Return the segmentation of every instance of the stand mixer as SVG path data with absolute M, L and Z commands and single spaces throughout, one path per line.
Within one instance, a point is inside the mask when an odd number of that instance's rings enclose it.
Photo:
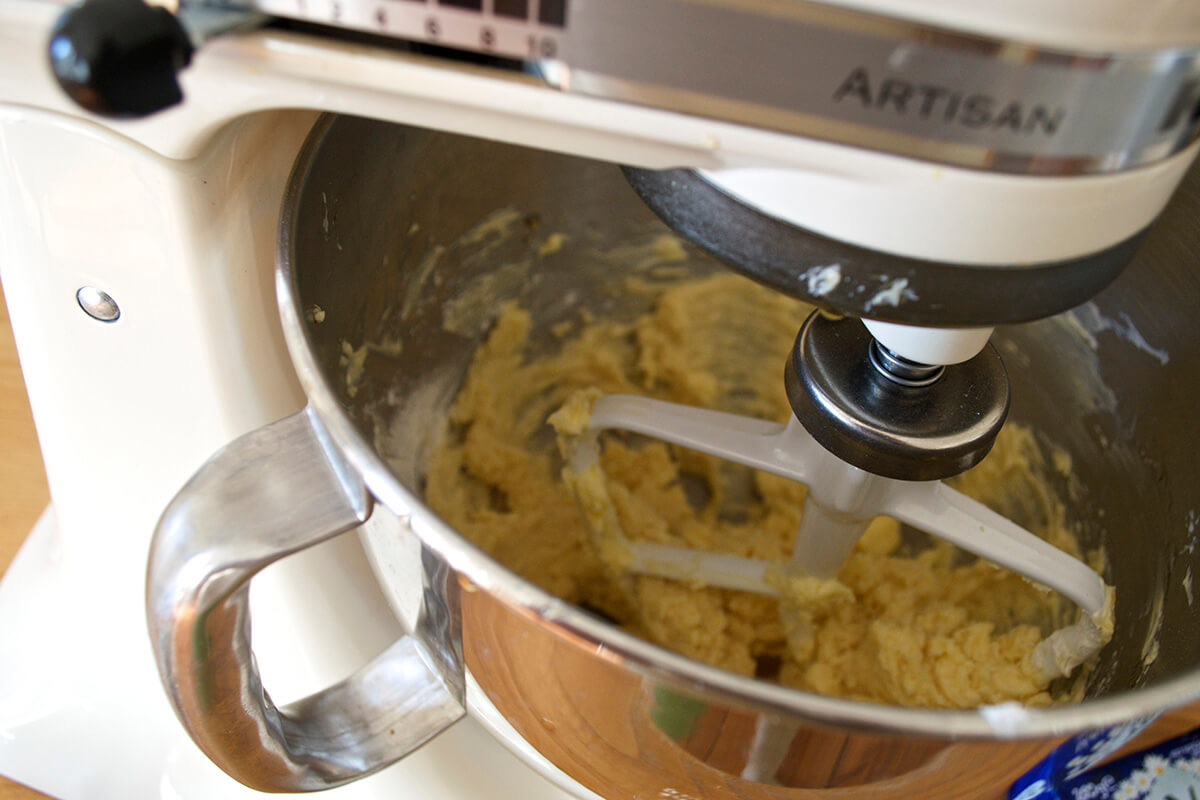
M 818 447 L 846 464 L 830 492 L 862 473 L 910 484 L 954 475 L 984 457 L 1004 419 L 1009 394 L 1003 368 L 987 344 L 992 326 L 1047 317 L 1090 299 L 1120 273 L 1194 158 L 1200 90 L 1200 22 L 1179 4 L 1163 3 L 1154 14 L 1117 3 L 1084 9 L 1007 8 L 1002 19 L 984 2 L 947 9 L 915 2 L 834 6 L 796 2 L 495 2 L 264 4 L 243 11 L 186 5 L 177 20 L 121 2 L 57 24 L 60 8 L 30 1 L 5 3 L 3 103 L 8 192 L 4 280 L 65 539 L 83 539 L 91 508 L 129 508 L 115 517 L 139 535 L 127 546 L 140 569 L 154 518 L 204 457 L 237 436 L 295 410 L 313 390 L 298 391 L 269 309 L 269 265 L 282 187 L 313 116 L 278 109 L 323 109 L 629 164 L 628 178 L 647 204 L 683 236 L 763 283 L 867 323 L 814 316 L 800 336 L 786 379 L 793 410 Z M 116 418 L 124 442 L 153 441 L 148 431 L 182 431 L 174 448 L 131 443 L 132 474 L 154 474 L 139 490 L 89 484 L 108 458 L 79 444 Z M 158 219 L 157 202 L 172 210 L 169 226 L 97 214 L 88 247 L 61 249 L 50 235 L 72 218 L 71 208 L 27 201 L 73 193 Z M 1104 605 L 1104 585 L 1088 570 L 1067 578 L 1053 561 L 1036 579 L 1066 589 L 1090 617 Z M 163 419 L 137 419 L 145 364 L 155 364 L 176 387 L 155 393 Z M 91 45 L 115 7 L 126 30 L 154 34 L 119 43 L 133 64 Z M 49 321 L 70 313 L 79 335 L 102 350 L 62 356 Z M 98 384 L 119 387 L 91 413 L 70 413 L 59 402 Z M 727 431 L 777 433 L 724 419 L 713 430 L 675 434 L 695 448 Z M 136 330 L 139 365 L 112 355 L 122 325 Z M 170 669 L 172 626 L 151 620 L 161 670 Z M 60 86 L 115 121 L 79 112 L 55 87 L 45 66 L 47 46 Z M 772 446 L 756 467 L 811 446 L 790 427 L 796 449 Z M 803 568 L 829 573 L 851 537 Z M 868 478 L 858 499 L 827 501 L 840 516 L 882 484 Z M 634 427 L 630 412 L 609 404 L 609 426 Z M 58 161 L 71 144 L 86 186 Z M 940 530 L 946 509 L 910 521 Z M 899 494 L 870 508 L 899 515 Z M 1016 550 L 979 541 L 997 561 Z M 125 119 L 177 101 L 183 104 L 142 120 Z M 146 313 L 168 297 L 177 303 L 170 314 Z M 103 345 L 95 332 L 106 320 L 115 334 Z M 107 157 L 129 170 L 99 174 Z M 131 249 L 119 259 L 103 253 L 119 242 Z M 720 450 L 727 458 L 746 449 L 736 441 Z M 179 263 L 155 274 L 156 261 Z M 665 435 L 653 420 L 643 431 Z

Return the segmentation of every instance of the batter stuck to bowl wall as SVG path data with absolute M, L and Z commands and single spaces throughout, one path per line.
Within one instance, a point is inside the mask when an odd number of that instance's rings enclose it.
M 560 340 L 544 355 L 530 356 L 530 314 L 514 302 L 505 306 L 474 361 L 447 421 L 447 433 L 429 461 L 424 495 L 434 510 L 487 552 L 535 584 L 618 623 L 638 635 L 705 663 L 822 694 L 909 706 L 960 709 L 1007 701 L 1039 705 L 1080 699 L 1089 668 L 1053 689 L 1031 664 L 1031 653 L 1044 636 L 1077 612 L 1072 604 L 1021 577 L 880 517 L 872 524 L 835 580 L 816 582 L 794 599 L 806 621 L 797 633 L 775 598 L 629 572 L 590 533 L 576 495 L 561 476 L 562 460 L 547 444 L 546 425 L 577 432 L 591 393 L 634 393 L 775 420 L 790 415 L 779 374 L 792 339 L 811 307 L 729 273 L 698 280 L 654 281 L 629 279 L 621 290 L 651 295 L 652 311 L 628 323 L 586 317 L 556 330 Z M 607 436 L 601 461 L 609 495 L 629 537 L 786 562 L 803 509 L 804 485 L 644 438 Z M 1060 502 L 1043 480 L 1047 465 L 1028 429 L 1010 424 L 985 462 L 960 480 L 960 489 L 1003 507 L 1035 507 L 1038 532 L 1064 551 L 1081 554 Z M 654 244 L 663 263 L 685 262 L 685 250 L 668 238 Z M 1096 550 L 1089 559 L 1101 569 L 1104 555 Z

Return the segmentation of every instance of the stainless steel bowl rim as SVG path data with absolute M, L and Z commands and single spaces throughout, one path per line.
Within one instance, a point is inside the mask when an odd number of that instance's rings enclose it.
M 1008 704 L 958 711 L 907 708 L 823 696 L 735 674 L 686 658 L 610 625 L 522 579 L 497 562 L 440 519 L 396 478 L 343 408 L 319 366 L 305 320 L 294 268 L 294 234 L 304 174 L 336 116 L 326 114 L 314 127 L 299 154 L 285 193 L 277 243 L 275 278 L 277 298 L 285 340 L 302 387 L 329 434 L 361 476 L 373 496 L 399 516 L 406 516 L 422 541 L 477 586 L 513 606 L 532 611 L 549 624 L 596 643 L 610 659 L 619 658 L 629 670 L 669 683 L 692 695 L 708 695 L 752 709 L 802 718 L 816 724 L 871 732 L 976 739 L 1052 737 L 1126 723 L 1200 698 L 1200 667 L 1159 683 L 1071 705 L 1037 708 Z

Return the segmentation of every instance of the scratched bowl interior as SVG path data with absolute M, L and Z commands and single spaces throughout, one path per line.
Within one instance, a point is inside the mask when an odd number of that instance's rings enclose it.
M 551 343 L 550 327 L 578 319 L 580 309 L 625 317 L 644 311 L 644 300 L 621 291 L 624 280 L 640 267 L 613 259 L 612 252 L 668 232 L 628 187 L 617 166 L 352 118 L 339 118 L 331 124 L 310 167 L 299 202 L 294 256 L 301 301 L 323 321 L 309 323 L 312 342 L 329 381 L 368 440 L 374 440 L 399 479 L 419 491 L 424 458 L 471 358 L 503 300 L 517 300 L 532 310 L 543 342 Z M 999 330 L 995 337 L 1013 382 L 1012 419 L 1034 427 L 1045 444 L 1069 452 L 1074 471 L 1054 488 L 1069 501 L 1071 519 L 1086 547 L 1104 543 L 1110 561 L 1108 580 L 1118 588 L 1116 636 L 1089 682 L 1089 697 L 1118 692 L 1191 671 L 1200 661 L 1200 625 L 1196 624 L 1192 574 L 1200 569 L 1193 531 L 1200 519 L 1200 468 L 1194 410 L 1200 399 L 1200 230 L 1200 172 L 1194 169 L 1133 263 L 1110 289 L 1074 314 Z M 516 212 L 505 236 L 463 237 L 498 211 Z M 345 348 L 355 349 L 370 341 L 361 378 L 347 375 Z M 561 251 L 534 258 L 536 246 L 551 232 L 567 234 Z M 697 251 L 686 267 L 696 275 L 724 268 Z M 1020 508 L 1005 509 L 1027 525 Z

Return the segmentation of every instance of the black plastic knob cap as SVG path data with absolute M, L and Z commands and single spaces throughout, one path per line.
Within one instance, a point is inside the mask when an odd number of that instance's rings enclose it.
M 1010 393 L 1008 376 L 998 352 L 991 343 L 970 361 L 947 366 L 938 379 L 926 385 L 906 385 L 885 374 L 871 362 L 872 336 L 860 320 L 848 318 L 835 321 L 815 311 L 804 324 L 785 365 L 785 388 L 793 413 L 806 430 L 828 451 L 866 472 L 903 481 L 941 480 L 962 473 L 979 462 L 990 451 L 1009 411 Z
M 52 34 L 48 48 L 51 67 L 59 83 L 69 96 L 88 111 L 111 117 L 142 117 L 179 103 L 183 98 L 176 74 L 190 63 L 193 47 L 187 33 L 177 19 L 166 9 L 147 5 L 141 0 L 87 0 L 62 14 Z

